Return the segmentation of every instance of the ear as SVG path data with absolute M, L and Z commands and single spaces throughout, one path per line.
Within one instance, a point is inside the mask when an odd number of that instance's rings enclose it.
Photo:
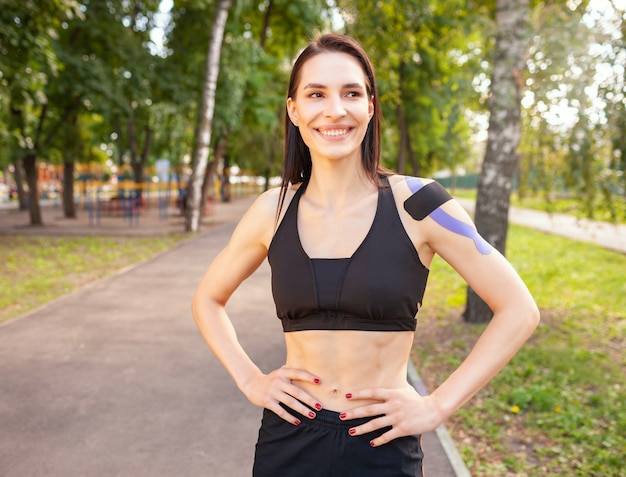
M 289 97 L 286 104 L 287 106 L 287 112 L 291 121 L 294 125 L 294 126 L 298 127 L 298 116 L 296 111 L 295 102 L 291 97 Z
M 374 97 L 372 96 L 370 96 L 368 103 L 368 112 L 369 120 L 371 120 L 373 116 L 374 112 Z

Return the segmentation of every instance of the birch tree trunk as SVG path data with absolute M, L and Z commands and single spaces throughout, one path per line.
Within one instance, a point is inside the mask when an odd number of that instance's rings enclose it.
M 517 168 L 518 158 L 517 151 L 521 134 L 520 116 L 521 112 L 520 105 L 527 41 L 529 6 L 529 0 L 497 0 L 496 20 L 497 30 L 489 106 L 490 112 L 487 147 L 479 180 L 475 214 L 475 223 L 480 234 L 501 253 L 505 254 L 508 226 L 508 214 L 514 173 Z M 486 323 L 492 318 L 492 312 L 484 302 L 472 289 L 468 287 L 466 309 L 464 313 L 464 320 L 471 323 Z
M 202 96 L 196 133 L 196 140 L 192 162 L 192 171 L 188 191 L 185 226 L 185 231 L 197 232 L 199 228 L 202 209 L 202 186 L 208 160 L 211 137 L 212 123 L 215 104 L 215 93 L 219 70 L 221 50 L 225 27 L 232 0 L 220 0 L 217 5 L 209 42 Z

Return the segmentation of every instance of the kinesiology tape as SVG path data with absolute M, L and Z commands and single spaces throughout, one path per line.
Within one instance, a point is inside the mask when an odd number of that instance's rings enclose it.
M 474 227 L 451 216 L 439 207 L 453 198 L 436 180 L 425 185 L 420 179 L 413 177 L 406 177 L 407 183 L 410 189 L 413 193 L 404 203 L 404 207 L 411 217 L 418 221 L 420 221 L 429 216 L 437 223 L 447 229 L 453 232 L 464 236 L 473 240 L 479 252 L 485 255 L 490 253 L 492 249 L 491 245 L 480 236 Z
M 434 181 L 422 186 L 416 190 L 411 189 L 414 193 L 404 203 L 404 208 L 415 220 L 420 221 L 432 213 L 433 211 L 446 202 L 452 199 L 451 195 L 446 190 L 446 189 L 437 182 Z

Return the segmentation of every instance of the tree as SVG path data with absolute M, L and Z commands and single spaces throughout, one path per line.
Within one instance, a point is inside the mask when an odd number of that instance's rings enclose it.
M 39 157 L 48 145 L 49 138 L 44 135 L 44 128 L 49 112 L 49 106 L 45 90 L 49 81 L 58 74 L 59 62 L 52 45 L 54 39 L 63 22 L 82 15 L 76 0 L 46 0 L 39 2 L 24 2 L 16 0 L 6 0 L 0 10 L 0 69 L 2 73 L 2 86 L 8 97 L 10 114 L 1 118 L 6 123 L 1 125 L 5 132 L 4 139 L 11 150 L 11 155 L 15 164 L 16 178 L 19 187 L 21 183 L 20 172 L 23 165 L 29 188 L 29 202 L 30 224 L 35 225 L 44 225 L 39 204 L 38 168 L 37 163 Z
M 63 187 L 62 200 L 65 218 L 76 218 L 74 191 L 75 163 L 102 159 L 103 153 L 99 150 L 100 138 L 94 132 L 94 126 L 101 126 L 103 121 L 101 116 L 93 112 L 94 104 L 102 104 L 102 98 L 111 99 L 114 95 L 100 51 L 92 49 L 92 45 L 103 40 L 94 36 L 100 30 L 94 22 L 97 17 L 88 8 L 83 18 L 68 22 L 54 43 L 54 48 L 60 63 L 59 74 L 50 80 L 46 88 L 50 112 L 46 126 L 48 133 L 50 149 L 46 155 L 47 162 L 60 162 L 63 166 Z M 104 23 L 107 18 L 99 16 L 99 21 Z
M 202 186 L 208 161 L 211 138 L 213 115 L 214 111 L 216 86 L 219 72 L 221 49 L 227 17 L 233 0 L 220 0 L 217 4 L 209 42 L 205 70 L 205 78 L 202 91 L 202 97 L 198 114 L 198 119 L 196 133 L 196 140 L 192 162 L 192 170 L 189 187 L 189 194 L 187 198 L 187 205 L 185 227 L 185 231 L 198 232 L 202 206 L 201 202 L 202 194 Z
M 524 81 L 525 60 L 527 45 L 529 6 L 528 0 L 497 0 L 496 9 L 497 36 L 495 46 L 489 105 L 490 114 L 487 147 L 479 180 L 475 216 L 476 227 L 483 237 L 501 253 L 505 253 L 508 228 L 508 214 L 514 173 L 518 163 L 518 155 L 517 151 L 521 134 L 520 120 L 521 110 L 521 93 Z M 488 322 L 493 314 L 488 307 L 472 289 L 468 286 L 466 307 L 463 318 L 470 323 Z

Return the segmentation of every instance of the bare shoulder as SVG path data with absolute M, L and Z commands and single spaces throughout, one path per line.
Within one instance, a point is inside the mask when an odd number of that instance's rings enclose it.
M 422 187 L 434 181 L 434 179 L 395 174 L 388 177 L 388 179 L 394 195 L 399 202 L 403 202 L 415 193 L 415 187 L 420 186 Z
M 280 189 L 278 188 L 271 188 L 264 192 L 259 195 L 255 200 L 250 208 L 248 212 L 254 211 L 255 214 L 270 215 L 275 214 L 276 212 L 279 199 Z
M 251 207 L 258 207 L 263 209 L 268 213 L 276 214 L 280 205 L 281 197 L 280 198 L 281 191 L 281 187 L 274 187 L 260 194 Z M 288 206 L 295 193 L 302 184 L 298 182 L 298 184 L 288 186 L 286 192 L 283 205 L 282 203 L 283 209 Z
M 264 192 L 257 197 L 242 218 L 237 227 L 233 236 L 234 239 L 252 240 L 257 241 L 266 248 L 269 246 L 275 230 L 287 207 L 299 185 L 288 187 L 282 206 L 281 205 L 281 199 L 280 188 L 273 188 Z M 280 216 L 277 215 L 280 209 Z

